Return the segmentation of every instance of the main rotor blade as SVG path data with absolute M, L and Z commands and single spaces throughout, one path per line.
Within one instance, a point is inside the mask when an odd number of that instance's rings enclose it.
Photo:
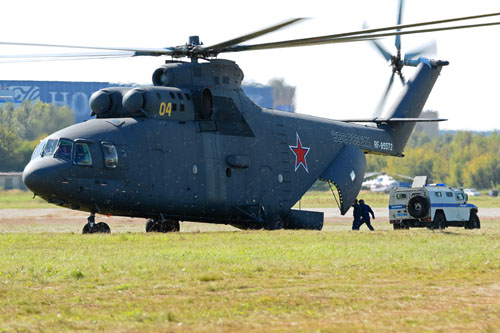
M 256 38 L 269 33 L 283 28 L 298 22 L 306 18 L 294 18 L 272 26 L 252 33 L 235 38 L 227 41 L 210 46 L 203 48 L 205 49 L 214 50 L 218 50 L 222 49 L 238 44 L 242 43 L 248 40 Z
M 0 41 L 0 45 L 22 46 L 43 47 L 65 48 L 82 49 L 100 50 L 117 51 L 121 51 L 134 52 L 136 56 L 145 55 L 154 56 L 165 55 L 169 55 L 173 54 L 175 50 L 171 47 L 165 48 L 139 48 L 117 47 L 109 47 L 87 46 L 66 45 L 60 44 L 53 44 L 33 43 L 11 42 L 4 42 Z
M 437 52 L 437 48 L 436 43 L 433 39 L 433 41 L 419 48 L 405 54 L 404 59 L 406 61 L 417 57 L 423 54 L 436 54 Z
M 46 53 L 42 54 L 26 54 L 18 55 L 20 54 L 10 55 L 0 55 L 0 59 L 28 59 L 59 58 L 83 58 L 104 57 L 125 57 L 129 56 L 130 57 L 135 56 L 135 52 L 127 51 L 123 51 L 121 52 L 106 52 L 84 53 L 64 53 L 50 54 Z
M 403 8 L 404 4 L 404 0 L 400 0 L 399 4 L 399 8 L 397 24 L 398 26 L 401 25 L 402 19 Z M 401 39 L 400 35 L 396 35 L 395 40 L 395 45 L 398 51 L 398 55 L 400 54 L 401 46 Z M 396 30 L 399 31 L 400 31 L 400 29 Z
M 436 28 L 407 31 L 394 32 L 375 34 L 360 34 L 356 36 L 352 36 L 339 38 L 334 35 L 309 38 L 291 40 L 251 45 L 237 45 L 220 51 L 219 53 L 226 52 L 237 52 L 253 50 L 274 49 L 281 48 L 318 45 L 337 43 L 341 43 L 372 40 L 377 38 L 398 35 L 415 34 L 422 33 L 444 31 L 469 28 L 500 25 L 500 22 L 490 22 L 486 23 Z

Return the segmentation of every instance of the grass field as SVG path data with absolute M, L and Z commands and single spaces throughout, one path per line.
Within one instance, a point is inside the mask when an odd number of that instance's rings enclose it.
M 76 234 L 0 234 L 0 331 L 51 331 L 74 330 L 141 331 L 179 330 L 184 331 L 316 331 L 424 331 L 428 330 L 457 331 L 500 331 L 500 227 L 497 221 L 483 222 L 481 232 L 450 228 L 448 232 L 434 232 L 427 230 L 359 232 L 339 231 L 218 232 L 214 233 L 80 235 Z
M 21 331 L 163 331 L 365 331 L 370 332 L 473 331 L 500 332 L 500 221 L 491 218 L 482 220 L 482 229 L 473 231 L 450 227 L 444 231 L 421 229 L 393 231 L 387 221 L 374 220 L 375 231 L 351 232 L 349 218 L 328 220 L 323 231 L 222 231 L 224 227 L 183 223 L 180 234 L 145 234 L 143 222 L 125 221 L 122 226 L 112 222 L 112 229 L 119 232 L 108 235 L 82 235 L 78 232 L 85 221 L 77 216 L 65 224 L 55 225 L 48 221 L 35 233 L 18 231 L 26 228 L 11 221 L 3 226 L 0 235 L 0 332 Z M 22 193 L 0 196 L 0 208 L 7 202 L 20 204 L 32 198 Z M 309 205 L 316 205 L 327 196 L 309 194 L 302 201 L 310 200 Z M 362 196 L 376 208 L 378 199 L 369 192 Z M 26 226 L 43 222 L 29 221 L 19 217 Z
M 37 197 L 33 198 L 33 194 L 30 192 L 18 191 L 0 191 L 0 209 L 15 208 L 15 209 L 38 208 L 46 208 L 57 207 Z M 335 200 L 330 191 L 308 191 L 299 204 L 304 208 L 314 208 L 337 207 Z M 375 193 L 368 191 L 361 191 L 359 197 L 365 200 L 371 207 L 387 207 L 389 198 L 388 194 L 382 193 Z M 470 202 L 482 208 L 492 208 L 500 206 L 500 197 L 495 198 L 484 195 L 477 197 L 471 197 Z M 300 205 L 297 203 L 296 208 Z

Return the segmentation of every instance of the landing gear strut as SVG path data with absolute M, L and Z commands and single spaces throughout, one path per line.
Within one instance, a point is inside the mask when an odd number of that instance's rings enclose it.
M 180 226 L 179 221 L 173 220 L 166 220 L 148 219 L 146 225 L 146 232 L 160 232 L 164 233 L 171 232 L 179 232 L 180 230 Z
M 88 218 L 88 222 L 83 228 L 82 232 L 83 234 L 102 233 L 110 233 L 110 228 L 107 224 L 103 222 L 95 223 L 95 212 L 91 212 L 90 216 Z

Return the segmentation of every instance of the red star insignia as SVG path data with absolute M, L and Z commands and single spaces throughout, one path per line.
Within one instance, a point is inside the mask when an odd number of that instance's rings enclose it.
M 296 159 L 295 167 L 295 171 L 298 169 L 301 164 L 307 172 L 308 172 L 306 157 L 310 149 L 310 148 L 302 146 L 300 138 L 298 134 L 299 133 L 296 133 L 296 137 L 297 141 L 296 146 L 289 146 L 292 151 L 295 155 Z

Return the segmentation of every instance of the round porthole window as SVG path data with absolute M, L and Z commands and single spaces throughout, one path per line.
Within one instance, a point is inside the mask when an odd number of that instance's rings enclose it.
M 195 173 L 195 176 L 198 172 L 198 169 L 196 164 L 195 163 L 192 167 L 192 171 L 194 175 Z
M 284 179 L 282 174 L 278 174 L 278 182 L 281 183 L 282 183 Z

